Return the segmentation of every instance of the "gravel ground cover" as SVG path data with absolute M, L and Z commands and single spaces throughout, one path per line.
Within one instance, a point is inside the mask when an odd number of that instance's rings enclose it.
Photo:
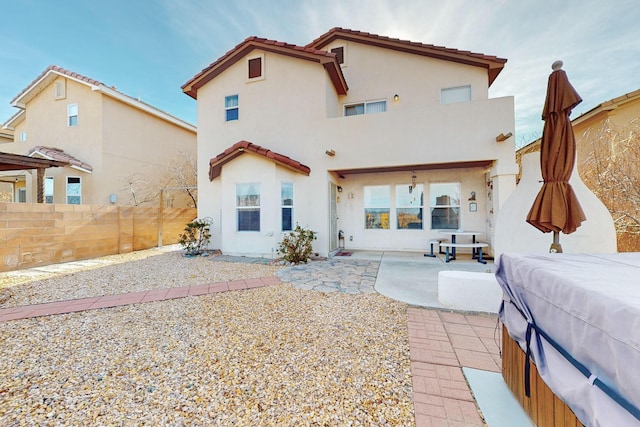
M 49 425 L 131 426 L 232 425 L 260 426 L 275 425 L 415 425 L 406 321 L 406 305 L 376 294 L 327 293 L 301 290 L 287 283 L 277 286 L 0 323 L 0 426 Z M 275 266 L 218 262 L 171 253 L 46 279 L 11 287 L 31 290 L 23 294 L 41 302 L 60 299 L 60 295 L 75 295 L 72 283 L 90 285 L 96 292 L 113 293 L 190 284 L 267 275 Z M 201 276 L 200 264 L 209 276 Z M 23 291 L 13 293 L 19 299 Z
M 181 251 L 160 252 L 156 249 L 148 250 L 99 258 L 82 264 L 73 263 L 67 272 L 62 265 L 24 271 L 0 273 L 0 288 L 8 289 L 11 296 L 7 301 L 0 305 L 1 308 L 131 292 L 154 289 L 186 286 L 238 279 L 245 279 L 272 276 L 282 266 L 216 261 L 214 256 L 189 258 L 182 256 Z

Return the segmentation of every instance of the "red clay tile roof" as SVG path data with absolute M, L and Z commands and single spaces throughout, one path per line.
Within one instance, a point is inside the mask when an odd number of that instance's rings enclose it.
M 197 100 L 197 90 L 210 81 L 254 49 L 258 49 L 294 57 L 295 58 L 313 61 L 322 64 L 327 71 L 337 92 L 342 95 L 346 94 L 348 88 L 335 54 L 325 51 L 306 46 L 302 46 L 251 36 L 246 39 L 227 52 L 217 60 L 205 68 L 188 81 L 182 86 L 183 92 Z
M 489 86 L 493 82 L 504 66 L 507 60 L 499 57 L 455 49 L 394 38 L 339 27 L 335 27 L 306 45 L 311 48 L 321 49 L 336 39 L 348 40 L 385 48 L 447 60 L 487 68 L 489 76 Z
M 72 167 L 89 173 L 93 170 L 92 166 L 66 153 L 61 149 L 53 147 L 40 146 L 36 146 L 27 153 L 28 157 L 33 157 L 35 155 L 39 155 L 48 159 L 60 161 L 68 163 Z
M 65 69 L 54 65 L 50 65 L 37 77 L 25 88 L 16 96 L 12 99 L 10 103 L 12 104 L 37 83 L 47 75 L 50 71 L 54 71 L 61 74 L 68 76 L 95 86 L 104 85 L 104 84 L 98 81 L 74 72 Z
M 275 152 L 258 145 L 243 140 L 238 142 L 210 160 L 209 178 L 211 182 L 221 174 L 222 166 L 243 154 L 249 152 L 269 159 L 282 166 L 303 174 L 308 176 L 311 171 L 309 167 L 284 155 Z

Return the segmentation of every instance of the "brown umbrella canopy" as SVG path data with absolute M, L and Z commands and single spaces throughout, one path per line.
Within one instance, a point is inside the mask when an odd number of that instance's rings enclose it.
M 544 183 L 533 204 L 527 217 L 527 222 L 545 233 L 552 231 L 568 234 L 573 233 L 586 218 L 569 181 L 574 167 L 576 150 L 574 134 L 569 116 L 573 108 L 579 104 L 582 100 L 570 83 L 565 72 L 560 69 L 562 63 L 554 64 L 553 71 L 549 78 L 547 93 L 542 118 L 545 121 L 541 143 L 541 169 Z

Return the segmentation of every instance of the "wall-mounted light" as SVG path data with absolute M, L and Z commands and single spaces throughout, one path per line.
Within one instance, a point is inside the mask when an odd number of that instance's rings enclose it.
M 329 156 L 335 156 L 335 151 L 332 149 L 330 149 L 325 151 L 325 154 Z
M 413 174 L 411 178 L 411 184 L 409 187 L 409 194 L 412 194 L 412 191 L 416 188 L 417 182 L 417 177 L 415 174 L 415 172 L 413 172 Z
M 506 134 L 502 133 L 497 136 L 496 138 L 496 142 L 502 142 L 506 140 L 512 136 L 512 134 L 513 133 L 509 132 Z
M 337 186 L 337 190 L 338 192 L 342 192 L 343 190 L 344 189 L 340 186 Z
M 398 102 L 399 100 L 399 95 L 397 94 L 395 94 L 393 98 L 394 102 Z

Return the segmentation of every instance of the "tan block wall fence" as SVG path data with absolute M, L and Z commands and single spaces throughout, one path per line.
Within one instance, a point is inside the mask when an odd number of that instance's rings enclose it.
M 159 207 L 149 207 L 13 203 L 0 203 L 0 271 L 8 271 L 63 262 L 78 260 L 151 248 L 158 246 Z M 164 208 L 162 220 L 162 245 L 177 243 L 187 223 L 196 218 L 198 212 L 193 208 Z

